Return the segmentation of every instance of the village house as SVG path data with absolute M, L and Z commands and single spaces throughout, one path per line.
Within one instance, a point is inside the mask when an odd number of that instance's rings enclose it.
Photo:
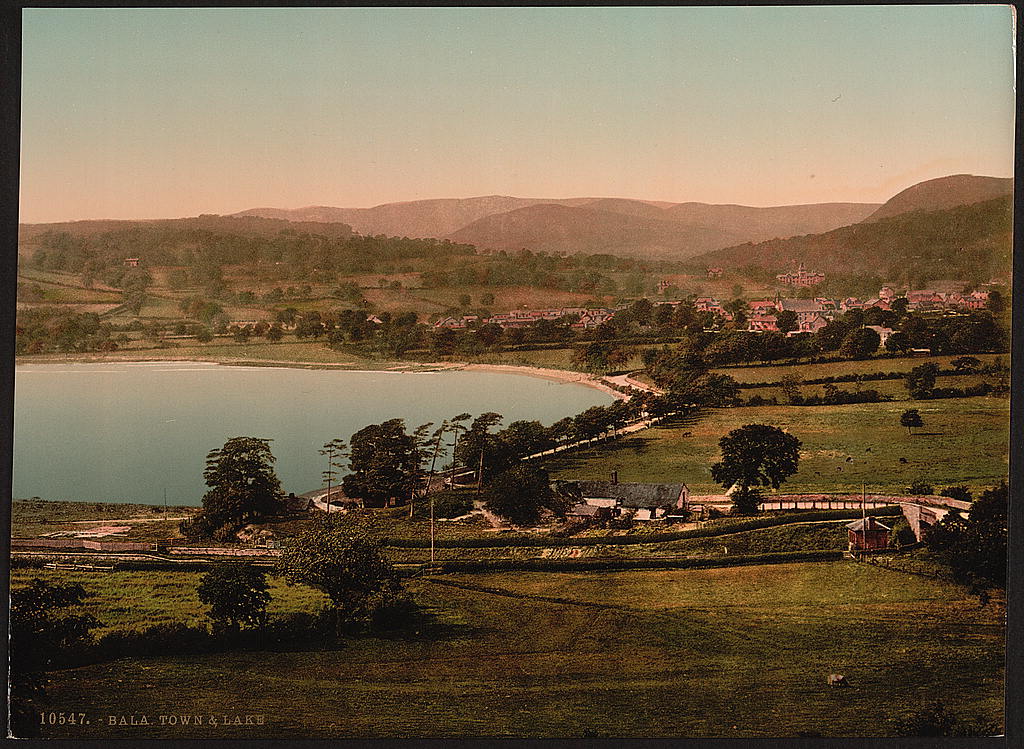
M 777 317 L 773 314 L 763 314 L 758 312 L 748 316 L 747 321 L 749 331 L 772 332 L 776 332 L 779 330 L 777 322 Z
M 801 333 L 816 333 L 827 325 L 829 320 L 821 314 L 815 313 L 812 315 L 798 315 L 798 330 L 790 332 L 790 335 Z
M 945 300 L 943 296 L 935 290 L 929 289 L 922 290 L 912 290 L 907 292 L 906 297 L 908 301 L 908 309 L 917 310 L 930 310 L 941 309 L 945 307 Z
M 694 300 L 694 307 L 697 311 L 704 312 L 711 312 L 725 320 L 729 321 L 733 319 L 733 315 L 725 310 L 719 301 L 712 297 L 699 297 Z
M 679 510 L 687 509 L 688 488 L 683 484 L 667 484 L 618 482 L 617 473 L 613 472 L 612 481 L 590 481 L 584 480 L 563 482 L 560 490 L 569 492 L 581 500 L 569 510 L 568 515 L 579 518 L 593 517 L 600 508 L 609 508 L 614 518 L 632 512 L 636 521 L 647 521 L 660 519 Z
M 719 267 L 707 268 L 707 278 L 711 280 L 720 278 L 723 273 L 723 269 Z
M 756 300 L 748 302 L 748 308 L 756 314 L 768 314 L 773 311 L 777 311 L 781 309 L 779 299 L 778 298 L 771 300 Z
M 140 263 L 140 259 L 136 257 L 131 258 L 124 258 L 124 267 L 138 267 Z
M 439 320 L 434 324 L 434 328 L 460 329 L 464 329 L 481 320 L 478 315 L 465 315 L 460 318 L 452 317 L 446 317 Z
M 614 311 L 603 309 L 597 309 L 593 310 L 588 310 L 580 316 L 578 321 L 572 325 L 573 328 L 592 329 L 611 319 L 614 315 Z

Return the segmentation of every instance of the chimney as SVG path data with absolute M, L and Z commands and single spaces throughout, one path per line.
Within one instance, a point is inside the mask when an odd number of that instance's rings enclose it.
M 614 486 L 618 484 L 618 474 L 617 470 L 613 470 L 611 476 L 611 482 Z

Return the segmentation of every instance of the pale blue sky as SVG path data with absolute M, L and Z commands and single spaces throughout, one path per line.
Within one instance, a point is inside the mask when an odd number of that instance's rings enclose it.
M 364 207 L 390 201 L 497 194 L 537 197 L 605 196 L 768 205 L 830 201 L 882 201 L 912 183 L 956 172 L 1011 176 L 1013 147 L 1013 28 L 1008 5 L 718 8 L 92 9 L 25 9 L 23 47 L 22 221 L 160 217 L 232 212 L 255 206 L 296 207 L 313 204 Z

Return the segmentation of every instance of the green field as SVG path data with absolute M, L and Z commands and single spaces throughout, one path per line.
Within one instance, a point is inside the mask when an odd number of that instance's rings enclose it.
M 45 726 L 43 736 L 73 738 L 216 737 L 735 737 L 794 736 L 803 731 L 828 736 L 892 735 L 892 720 L 939 695 L 952 711 L 1002 721 L 1004 605 L 1001 599 L 983 608 L 959 586 L 852 562 L 833 562 L 718 569 L 605 573 L 514 573 L 417 578 L 410 584 L 433 620 L 414 633 L 348 640 L 343 648 L 126 658 L 54 673 L 48 692 L 54 709 L 88 713 L 90 726 Z M 160 726 L 157 715 L 264 715 L 263 726 Z M 109 727 L 107 715 L 147 714 L 151 726 Z M 825 685 L 828 673 L 845 673 L 852 688 L 832 689 Z
M 902 401 L 911 400 L 904 379 L 889 379 L 887 380 L 874 380 L 861 382 L 859 389 L 855 383 L 847 382 L 834 383 L 836 387 L 847 392 L 874 390 L 895 400 Z M 987 382 L 995 385 L 996 377 L 989 375 L 958 375 L 939 378 L 936 385 L 941 388 L 965 388 Z M 748 398 L 758 395 L 764 398 L 776 398 L 779 403 L 787 403 L 786 397 L 779 387 L 765 387 L 763 388 L 749 388 L 741 391 L 741 397 Z M 799 389 L 805 398 L 817 395 L 824 395 L 824 385 L 803 385 Z
M 77 582 L 92 594 L 86 608 L 102 624 L 92 632 L 98 636 L 111 631 L 138 631 L 153 625 L 169 623 L 181 623 L 193 626 L 207 625 L 206 608 L 197 598 L 196 587 L 203 573 L 168 571 L 129 571 L 95 572 L 57 571 L 42 569 L 16 568 L 11 571 L 12 588 L 24 584 L 35 577 L 51 582 Z M 314 611 L 325 606 L 326 597 L 318 591 L 304 586 L 286 584 L 282 579 L 269 575 L 271 601 L 268 610 L 271 615 L 297 611 Z
M 747 366 L 722 367 L 712 371 L 727 374 L 740 383 L 761 382 L 776 382 L 787 376 L 794 375 L 806 380 L 835 376 L 880 372 L 908 372 L 915 367 L 928 363 L 934 363 L 945 369 L 950 368 L 950 362 L 959 356 L 934 356 L 925 358 L 905 357 L 894 358 L 880 357 L 863 360 L 842 361 L 812 364 Z M 1009 354 L 978 354 L 973 356 L 988 365 L 996 358 L 1001 358 L 1005 365 L 1009 365 Z M 876 387 L 879 382 L 865 382 L 862 387 L 869 388 Z M 941 378 L 938 385 L 942 387 L 951 386 L 945 384 L 948 378 Z M 835 383 L 841 387 L 851 387 L 853 383 Z
M 977 489 L 993 486 L 1008 475 L 1009 401 L 1003 398 L 979 397 L 915 402 L 926 425 L 912 436 L 898 422 L 907 402 L 810 407 L 771 407 L 712 409 L 682 425 L 649 429 L 611 444 L 574 452 L 571 456 L 545 461 L 555 478 L 604 479 L 617 469 L 621 481 L 685 482 L 693 493 L 719 493 L 722 489 L 711 481 L 710 466 L 721 457 L 717 441 L 731 430 L 750 423 L 765 423 L 787 429 L 802 441 L 800 470 L 783 485 L 784 492 L 860 492 L 862 481 L 869 492 L 902 493 L 911 482 L 923 478 L 938 487 L 961 483 Z

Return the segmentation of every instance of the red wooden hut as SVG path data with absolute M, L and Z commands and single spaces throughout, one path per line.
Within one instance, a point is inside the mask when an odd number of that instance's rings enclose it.
M 871 515 L 864 519 L 855 521 L 847 524 L 850 551 L 863 550 L 883 549 L 888 548 L 891 529 L 880 522 Z

